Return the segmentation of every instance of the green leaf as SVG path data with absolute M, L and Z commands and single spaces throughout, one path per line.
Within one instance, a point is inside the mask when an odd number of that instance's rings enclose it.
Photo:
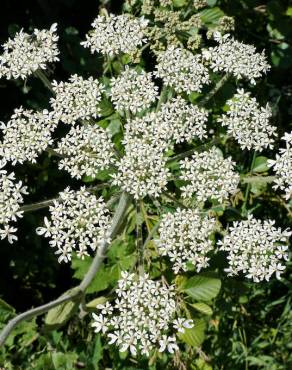
M 188 0 L 172 0 L 173 6 L 177 8 L 182 7 L 185 5 L 186 5 L 187 1 Z
M 206 304 L 202 302 L 198 302 L 198 303 L 191 304 L 192 307 L 196 309 L 196 310 L 205 314 L 211 316 L 213 312 L 211 307 Z
M 260 157 L 256 157 L 253 169 L 252 168 L 252 172 L 256 172 L 259 173 L 268 171 L 269 167 L 268 168 L 267 163 L 268 159 L 267 158 L 263 156 L 258 156 Z
M 121 124 L 120 120 L 116 119 L 115 119 L 111 121 L 107 128 L 107 129 L 109 132 L 111 136 L 111 137 L 120 132 L 121 130 Z
M 114 110 L 113 109 L 112 105 L 108 100 L 104 99 L 100 102 L 99 106 L 100 108 L 100 116 L 102 117 L 106 117 L 113 113 Z
M 185 329 L 185 333 L 178 333 L 179 338 L 186 343 L 192 347 L 197 347 L 201 345 L 204 339 L 206 326 L 205 320 L 201 319 L 196 321 L 195 320 L 194 327 L 189 329 Z
M 211 9 L 206 9 L 200 12 L 199 14 L 203 23 L 208 24 L 217 23 L 222 16 L 224 16 L 224 12 L 219 8 L 217 7 L 215 7 Z
M 0 310 L 3 310 L 13 312 L 15 311 L 14 308 L 2 299 L 0 297 Z
M 193 277 L 187 280 L 186 284 L 183 289 L 183 291 L 193 298 L 199 301 L 208 301 L 217 296 L 220 290 L 221 286 L 221 282 L 219 278 L 212 277 L 206 274 L 202 274 Z

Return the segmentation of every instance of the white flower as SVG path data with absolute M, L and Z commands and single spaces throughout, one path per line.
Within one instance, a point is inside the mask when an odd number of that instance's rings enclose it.
M 37 234 L 42 235 L 51 239 L 49 243 L 52 247 L 57 248 L 55 253 L 59 255 L 58 262 L 64 261 L 67 262 L 71 260 L 72 251 L 76 250 L 78 258 L 82 258 L 89 254 L 89 250 L 96 250 L 103 241 L 109 241 L 109 236 L 110 218 L 104 200 L 86 191 L 84 186 L 78 191 L 73 191 L 68 188 L 59 194 L 59 199 L 55 200 L 53 206 L 50 206 L 51 220 L 45 219 L 45 226 L 37 228 Z
M 69 172 L 72 177 L 76 177 L 78 179 L 85 175 L 94 177 L 99 171 L 109 168 L 114 162 L 114 148 L 108 133 L 107 131 L 97 125 L 85 124 L 81 126 L 72 127 L 69 132 L 58 144 L 56 151 L 65 157 L 59 161 L 59 169 L 64 169 Z
M 135 51 L 141 45 L 146 42 L 145 33 L 149 21 L 143 18 L 135 18 L 128 14 L 124 14 L 116 16 L 110 13 L 108 16 L 103 16 L 99 15 L 92 24 L 93 30 L 86 35 L 86 41 L 80 43 L 85 47 L 90 48 L 91 53 L 99 52 L 105 55 L 113 56 L 122 53 L 130 53 Z
M 161 109 L 157 112 L 150 112 L 141 117 L 137 117 L 127 122 L 125 127 L 123 143 L 126 145 L 131 142 L 136 138 L 140 139 L 149 144 L 155 146 L 157 150 L 164 151 L 172 144 L 199 139 L 206 137 L 206 126 L 208 117 L 208 113 L 203 109 L 187 103 L 182 97 L 179 96 L 170 100 L 166 103 L 161 105 Z
M 216 219 L 201 215 L 198 210 L 184 209 L 177 209 L 175 213 L 167 213 L 163 215 L 159 228 L 159 237 L 155 241 L 158 249 L 158 253 L 164 256 L 168 256 L 172 264 L 172 267 L 176 275 L 180 270 L 187 271 L 187 264 L 190 263 L 194 266 L 197 272 L 208 266 L 209 257 L 207 255 L 213 248 L 213 244 L 210 238 L 215 230 Z
M 223 240 L 218 242 L 220 249 L 228 252 L 228 259 L 229 267 L 225 270 L 229 276 L 237 275 L 242 271 L 247 278 L 251 279 L 256 282 L 270 279 L 273 273 L 276 273 L 276 277 L 279 278 L 285 268 L 281 263 L 283 259 L 287 261 L 288 257 L 287 246 L 288 240 L 292 233 L 288 230 L 283 231 L 279 228 L 274 227 L 275 221 L 269 220 L 261 221 L 249 216 L 248 219 L 240 222 L 234 222 L 232 227 L 230 227 L 228 234 L 224 236 Z
M 117 162 L 118 172 L 110 176 L 113 178 L 112 184 L 120 186 L 125 191 L 133 195 L 135 199 L 139 199 L 149 195 L 157 198 L 166 187 L 170 173 L 166 166 L 166 159 L 161 152 L 153 146 L 146 143 L 140 139 L 135 139 L 125 146 L 125 155 Z
M 13 165 L 27 161 L 35 163 L 37 158 L 48 146 L 52 144 L 52 133 L 55 129 L 57 125 L 57 120 L 53 113 L 46 110 L 39 112 L 34 112 L 31 110 L 25 110 L 21 107 L 14 110 L 14 113 L 6 125 L 2 122 L 0 127 L 2 131 L 3 137 L 2 142 L 0 142 L 0 157 L 2 157 L 2 161 L 10 161 Z
M 118 77 L 113 77 L 111 80 L 111 90 L 110 95 L 116 110 L 123 111 L 129 111 L 135 114 L 136 113 L 148 108 L 156 100 L 158 93 L 158 88 L 153 82 L 151 78 L 152 74 L 144 71 L 138 72 L 134 69 L 130 69 L 127 65 L 125 69 Z
M 82 77 L 75 74 L 70 77 L 68 82 L 59 82 L 53 81 L 52 86 L 55 96 L 49 100 L 56 114 L 60 120 L 67 124 L 75 124 L 77 120 L 88 120 L 91 118 L 97 118 L 100 112 L 99 104 L 101 100 L 101 94 L 103 91 L 103 85 L 91 77 L 84 79 Z
M 224 159 L 221 153 L 214 147 L 209 150 L 201 153 L 195 152 L 191 159 L 187 158 L 180 162 L 181 172 L 180 179 L 187 181 L 187 185 L 181 187 L 182 196 L 186 198 L 196 197 L 198 201 L 205 201 L 208 199 L 215 199 L 221 202 L 228 199 L 229 195 L 236 192 L 239 179 L 239 175 L 234 170 L 235 164 L 230 157 Z
M 268 166 L 273 168 L 276 174 L 275 186 L 274 184 L 273 189 L 279 189 L 285 192 L 285 196 L 288 201 L 292 196 L 292 132 L 290 133 L 285 133 L 285 135 L 281 138 L 286 141 L 286 148 L 280 148 L 279 153 L 280 154 L 276 154 L 276 160 L 268 160 Z
M 243 149 L 247 148 L 249 150 L 253 149 L 260 152 L 264 149 L 273 147 L 274 140 L 273 136 L 276 136 L 276 128 L 268 123 L 272 116 L 272 111 L 268 104 L 264 107 L 260 107 L 255 98 L 250 97 L 250 93 L 246 92 L 242 89 L 238 89 L 237 92 L 232 99 L 228 100 L 227 103 L 229 109 L 218 121 L 222 123 L 223 126 L 227 126 L 227 131 L 229 135 L 234 137 L 239 143 L 241 148 Z
M 93 314 L 94 323 L 91 325 L 96 328 L 96 332 L 103 331 L 109 340 L 108 344 L 114 344 L 123 352 L 129 349 L 133 356 L 136 356 L 138 352 L 149 357 L 151 351 L 159 347 L 160 352 L 167 351 L 171 353 L 178 349 L 175 336 L 170 332 L 174 329 L 179 332 L 184 328 L 189 328 L 193 326 L 192 320 L 183 319 L 176 316 L 177 305 L 175 299 L 174 287 L 165 285 L 163 282 L 150 280 L 148 274 L 138 277 L 133 274 L 122 272 L 122 277 L 118 282 L 118 287 L 116 290 L 117 298 L 110 303 L 108 302 L 104 305 L 99 305 L 98 309 L 105 313 L 99 315 Z
M 255 84 L 255 79 L 260 77 L 270 69 L 270 67 L 266 60 L 264 53 L 257 53 L 254 46 L 242 43 L 231 37 L 227 34 L 223 36 L 218 32 L 214 32 L 214 38 L 220 45 L 203 50 L 202 55 L 205 62 L 209 64 L 211 69 L 215 72 L 223 72 L 233 74 L 237 79 L 246 78 L 253 84 Z
M 59 53 L 57 46 L 58 37 L 56 34 L 57 24 L 53 24 L 49 30 L 42 30 L 34 29 L 33 34 L 29 35 L 22 30 L 15 35 L 13 39 L 9 39 L 3 46 L 4 52 L 0 57 L 0 77 L 4 76 L 8 79 L 15 78 L 13 79 L 20 78 L 24 79 L 39 69 L 46 70 L 46 64 L 52 62 L 59 61 L 58 55 Z
M 27 187 L 22 185 L 22 181 L 16 182 L 15 179 L 15 175 L 13 172 L 9 174 L 4 170 L 0 170 L 0 235 L 1 239 L 7 238 L 9 243 L 13 243 L 18 237 L 13 234 L 18 230 L 14 227 L 10 226 L 10 222 L 16 222 L 17 218 L 21 218 L 24 213 L 20 210 L 20 206 L 23 202 L 23 195 L 27 194 Z
M 210 83 L 208 71 L 205 66 L 201 62 L 201 55 L 194 55 L 189 51 L 185 49 L 169 46 L 167 50 L 162 52 L 158 56 L 158 64 L 154 73 L 158 77 L 162 79 L 164 84 L 173 88 L 178 93 L 184 92 L 188 93 L 195 92 L 201 92 L 203 85 Z

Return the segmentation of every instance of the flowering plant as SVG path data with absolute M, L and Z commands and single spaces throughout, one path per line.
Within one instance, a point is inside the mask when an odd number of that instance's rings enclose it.
M 165 353 L 180 364 L 182 348 L 198 348 L 202 342 L 207 318 L 202 318 L 220 291 L 221 281 L 233 275 L 256 283 L 282 277 L 288 257 L 290 229 L 256 213 L 253 201 L 262 194 L 255 188 L 261 183 L 280 198 L 291 217 L 292 158 L 291 149 L 291 133 L 285 132 L 286 148 L 272 152 L 279 136 L 270 105 L 257 102 L 252 89 L 259 79 L 264 77 L 270 68 L 264 52 L 233 38 L 227 31 L 232 31 L 233 25 L 229 19 L 229 29 L 219 18 L 205 33 L 201 32 L 204 22 L 210 25 L 203 16 L 204 1 L 195 1 L 195 6 L 174 11 L 171 1 L 126 1 L 124 14 L 109 14 L 104 8 L 92 24 L 93 30 L 89 31 L 81 45 L 103 60 L 103 71 L 92 76 L 71 75 L 64 81 L 50 80 L 49 64 L 63 58 L 58 49 L 57 25 L 53 25 L 49 30 L 34 30 L 32 36 L 22 31 L 3 45 L 4 51 L 0 57 L 0 77 L 10 79 L 40 79 L 51 94 L 46 110 L 36 111 L 18 107 L 7 122 L 1 123 L 0 161 L 1 165 L 0 188 L 0 237 L 11 243 L 17 240 L 16 221 L 27 212 L 49 207 L 48 214 L 36 230 L 36 234 L 47 238 L 60 263 L 71 263 L 75 270 L 90 264 L 79 285 L 55 300 L 11 319 L 0 335 L 0 344 L 4 343 L 13 328 L 21 321 L 48 312 L 45 321 L 47 326 L 62 325 L 80 308 L 81 315 L 86 315 L 92 306 L 87 294 L 103 291 L 104 295 L 95 297 L 95 311 L 92 315 L 92 331 L 99 332 L 106 343 L 138 361 L 147 357 L 150 363 L 162 360 Z M 11 166 L 26 163 L 36 163 L 41 155 L 47 155 L 50 161 L 57 161 L 59 170 L 68 174 L 72 179 L 54 199 L 22 205 L 31 189 L 10 170 Z M 228 83 L 232 96 L 225 97 L 224 109 L 217 109 L 216 100 Z M 105 278 L 102 288 L 90 290 L 92 280 Z M 124 257 L 109 266 L 111 253 Z M 63 321 L 58 319 L 60 305 L 67 314 Z M 215 263 L 219 257 L 223 259 L 223 266 Z M 251 159 L 247 170 L 245 157 Z M 225 218 L 231 211 L 235 216 Z

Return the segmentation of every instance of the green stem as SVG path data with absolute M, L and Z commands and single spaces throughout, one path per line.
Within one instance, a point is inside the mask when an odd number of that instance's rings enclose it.
M 83 297 L 88 287 L 100 268 L 110 244 L 108 240 L 104 240 L 97 251 L 95 256 L 89 269 L 80 284 L 64 295 L 46 304 L 32 309 L 18 315 L 9 321 L 7 325 L 3 329 L 0 334 L 0 346 L 4 344 L 6 340 L 14 328 L 21 322 L 42 314 L 48 312 L 50 309 L 68 301 L 78 300 Z M 118 233 L 125 216 L 128 208 L 131 203 L 131 198 L 127 193 L 122 193 L 120 200 L 113 218 L 111 227 L 109 233 L 109 238 L 114 239 Z
M 156 112 L 160 110 L 162 104 L 164 103 L 168 93 L 168 89 L 167 86 L 163 85 L 160 95 L 158 103 L 157 102 Z
M 249 196 L 249 194 L 251 187 L 251 183 L 249 182 L 248 181 L 245 193 L 244 200 L 242 207 L 242 211 L 243 215 L 247 216 L 247 204 Z M 256 151 L 254 151 L 250 168 L 250 172 L 248 173 L 252 173 L 252 169 L 253 170 L 256 158 Z
M 219 91 L 222 86 L 226 83 L 230 76 L 231 75 L 227 74 L 220 79 L 214 87 L 199 103 L 199 105 L 204 105 Z
M 54 91 L 51 83 L 44 73 L 43 72 L 42 70 L 38 70 L 34 72 L 35 76 L 39 78 L 43 83 L 45 86 L 46 87 L 54 94 Z

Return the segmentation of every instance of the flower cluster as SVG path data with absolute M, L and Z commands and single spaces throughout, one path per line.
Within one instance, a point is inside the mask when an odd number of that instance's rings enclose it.
M 155 241 L 158 248 L 159 254 L 169 257 L 172 264 L 173 269 L 176 274 L 182 270 L 187 272 L 188 268 L 188 264 L 192 264 L 198 273 L 203 268 L 207 267 L 209 259 L 208 254 L 213 248 L 211 239 L 210 238 L 215 229 L 216 223 L 216 219 L 201 215 L 198 210 L 186 209 L 177 209 L 175 213 L 168 213 L 163 215 L 159 228 L 159 238 Z
M 23 107 L 16 109 L 7 124 L 1 123 L 0 129 L 1 128 L 3 136 L 2 142 L 0 144 L 0 156 L 4 162 L 11 161 L 14 166 L 17 162 L 22 163 L 27 160 L 35 164 L 37 156 L 46 149 L 52 142 L 52 133 L 55 129 L 57 125 L 57 120 L 54 113 L 44 110 L 41 112 L 34 112 L 31 110 L 24 110 Z
M 160 110 L 157 113 L 151 112 L 145 115 L 141 118 L 139 117 L 127 122 L 125 126 L 124 145 L 136 138 L 142 139 L 146 142 L 155 146 L 159 149 L 164 150 L 168 147 L 170 142 L 180 143 L 186 141 L 190 141 L 194 139 L 203 139 L 206 135 L 206 125 L 208 118 L 208 112 L 204 109 L 187 103 L 182 97 L 178 96 L 179 97 L 173 98 L 166 103 L 162 105 Z
M 134 114 L 150 107 L 151 103 L 155 102 L 158 94 L 158 88 L 153 82 L 151 78 L 152 74 L 141 71 L 140 73 L 133 69 L 131 69 L 126 66 L 126 69 L 117 77 L 111 79 L 111 90 L 110 95 L 116 110 L 121 111 L 130 111 Z
M 23 213 L 24 212 L 20 211 L 20 206 L 23 202 L 23 194 L 28 194 L 26 186 L 23 186 L 21 181 L 15 183 L 15 176 L 13 172 L 9 174 L 5 170 L 1 170 L 0 173 L 0 235 L 1 239 L 7 238 L 9 243 L 13 243 L 14 240 L 17 240 L 17 236 L 13 234 L 18 230 L 8 224 L 11 222 L 16 222 L 17 218 L 21 218 Z
M 198 201 L 205 201 L 208 199 L 215 199 L 222 202 L 228 198 L 229 194 L 235 193 L 239 180 L 239 175 L 234 170 L 235 163 L 232 161 L 231 156 L 225 159 L 217 148 L 214 147 L 209 150 L 201 153 L 195 152 L 191 159 L 187 158 L 180 162 L 181 172 L 180 178 L 189 183 L 186 185 L 181 187 L 183 197 L 190 198 L 194 195 Z
M 159 53 L 157 60 L 159 61 L 154 74 L 158 77 L 162 79 L 164 84 L 173 88 L 176 92 L 180 93 L 184 92 L 188 93 L 195 92 L 201 92 L 203 85 L 207 84 L 210 82 L 207 68 L 202 64 L 200 55 L 195 55 L 185 49 L 170 46 L 166 51 Z
M 130 53 L 136 50 L 138 46 L 140 46 L 146 42 L 145 33 L 149 21 L 143 18 L 135 18 L 128 14 L 124 14 L 116 16 L 110 13 L 108 16 L 98 16 L 92 24 L 93 30 L 86 35 L 86 41 L 80 43 L 85 47 L 90 48 L 91 53 L 99 52 L 105 55 L 113 56 L 122 53 Z
M 109 236 L 110 218 L 104 200 L 86 191 L 84 186 L 78 191 L 73 191 L 68 188 L 59 194 L 59 198 L 55 200 L 53 205 L 50 206 L 51 220 L 44 218 L 44 227 L 37 228 L 37 233 L 51 239 L 49 243 L 51 247 L 57 248 L 55 253 L 59 255 L 58 262 L 67 262 L 71 260 L 72 251 L 75 250 L 79 258 L 84 258 L 84 256 L 89 255 L 89 250 L 96 250 L 99 246 L 101 242 L 105 240 L 109 241 Z
M 170 174 L 168 169 L 166 167 L 166 159 L 160 151 L 152 145 L 146 143 L 141 139 L 136 139 L 126 145 L 125 146 L 125 155 L 117 162 L 118 171 L 116 174 L 112 174 L 113 181 L 113 185 L 118 185 L 125 191 L 133 195 L 135 199 L 143 198 L 148 195 L 158 197 L 165 188 Z
M 52 86 L 55 96 L 49 100 L 56 114 L 60 120 L 67 124 L 74 124 L 78 119 L 87 120 L 91 118 L 96 118 L 100 112 L 99 104 L 101 100 L 101 94 L 103 91 L 103 86 L 96 80 L 91 77 L 84 79 L 82 77 L 75 74 L 70 77 L 69 82 L 59 82 L 53 81 Z
M 269 280 L 274 272 L 279 279 L 285 268 L 281 260 L 288 260 L 288 239 L 292 233 L 288 230 L 283 231 L 279 228 L 273 226 L 275 222 L 271 220 L 260 221 L 254 218 L 251 214 L 246 221 L 234 222 L 228 233 L 223 240 L 218 242 L 220 250 L 227 251 L 228 255 L 229 268 L 225 269 L 229 276 L 238 275 L 239 272 L 243 272 L 247 278 L 251 279 L 255 282 L 259 282 L 265 280 Z
M 275 160 L 268 160 L 268 165 L 273 168 L 277 176 L 274 187 L 275 189 L 279 189 L 285 191 L 287 200 L 292 197 L 292 132 L 290 133 L 285 133 L 282 139 L 286 141 L 286 148 L 280 148 L 280 154 L 277 154 Z
M 22 30 L 15 35 L 13 39 L 9 39 L 3 46 L 4 52 L 0 57 L 0 77 L 4 76 L 8 79 L 15 78 L 20 78 L 24 79 L 39 69 L 46 69 L 46 63 L 58 61 L 58 56 L 59 52 L 57 46 L 58 37 L 56 34 L 57 24 L 53 24 L 49 30 L 41 30 L 35 29 L 31 35 L 26 33 Z
M 257 53 L 255 47 L 251 45 L 245 44 L 233 39 L 229 34 L 223 36 L 218 32 L 214 32 L 214 38 L 220 45 L 203 50 L 203 59 L 209 64 L 211 69 L 215 72 L 224 72 L 232 74 L 238 79 L 245 78 L 249 80 L 253 84 L 255 84 L 255 79 L 260 77 L 270 69 L 270 67 L 266 60 L 264 53 Z
M 238 89 L 237 92 L 232 99 L 228 100 L 227 103 L 229 110 L 219 120 L 223 126 L 227 126 L 227 130 L 228 134 L 235 138 L 243 149 L 247 148 L 248 150 L 253 149 L 260 152 L 265 148 L 272 148 L 274 140 L 273 136 L 276 136 L 276 128 L 268 123 L 272 115 L 272 111 L 268 104 L 266 107 L 260 107 L 255 98 L 251 97 L 249 92 L 245 92 L 243 89 Z
M 59 168 L 68 171 L 72 177 L 76 177 L 78 179 L 85 175 L 94 177 L 98 171 L 106 169 L 114 162 L 114 156 L 113 145 L 107 131 L 96 125 L 84 124 L 85 125 L 72 127 L 69 132 L 58 144 L 56 151 L 65 157 L 59 161 Z
M 138 278 L 133 274 L 122 272 L 122 277 L 118 282 L 118 287 L 116 290 L 117 297 L 112 304 L 108 302 L 103 305 L 96 306 L 102 312 L 99 314 L 93 314 L 94 321 L 92 325 L 95 329 L 95 332 L 101 332 L 106 335 L 109 340 L 109 344 L 114 344 L 123 352 L 129 349 L 132 355 L 136 356 L 138 352 L 149 357 L 151 351 L 157 348 L 159 352 L 165 352 L 166 350 L 171 353 L 179 349 L 176 340 L 176 336 L 171 334 L 171 331 L 184 332 L 186 328 L 191 328 L 193 325 L 193 321 L 182 318 L 175 319 L 177 306 L 175 300 L 174 286 L 168 286 L 160 281 L 156 281 L 150 280 L 147 274 Z

